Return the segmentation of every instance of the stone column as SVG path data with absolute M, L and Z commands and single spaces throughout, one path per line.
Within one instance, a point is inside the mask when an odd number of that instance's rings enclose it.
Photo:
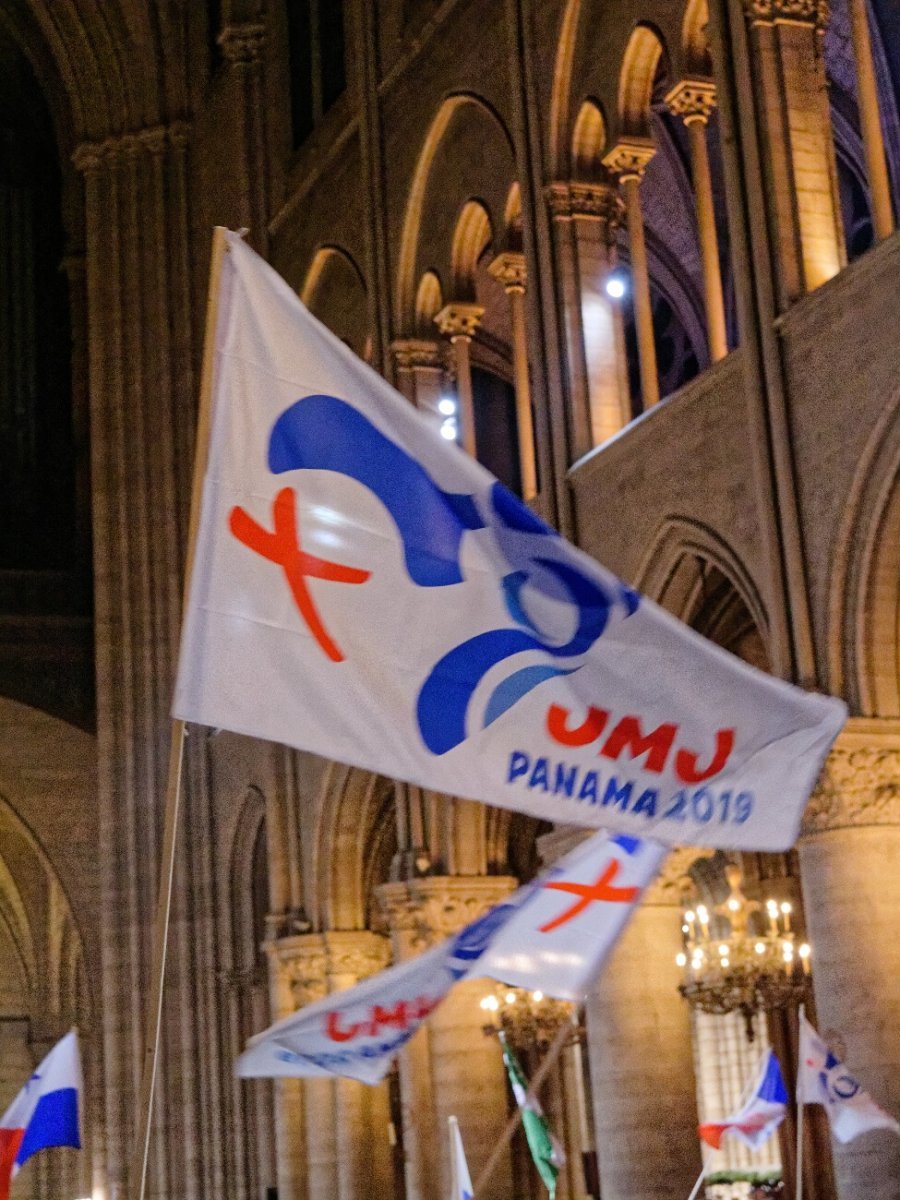
M 767 185 L 769 209 L 768 219 L 776 271 L 779 311 L 784 311 L 795 299 L 833 277 L 846 262 L 824 62 L 823 39 L 828 12 L 828 0 L 743 0 L 749 22 L 764 173 Z
M 388 1133 L 389 1109 L 386 1083 L 370 1088 L 356 1081 L 341 1079 L 278 1080 L 277 1095 L 278 1165 L 279 1196 L 292 1200 L 387 1200 L 391 1195 L 393 1182 Z M 275 939 L 267 944 L 273 1011 L 277 1020 L 334 991 L 350 987 L 389 964 L 389 949 L 385 938 L 368 931 L 330 931 L 324 934 L 305 934 Z
M 666 102 L 672 112 L 682 118 L 689 135 L 698 232 L 704 283 L 704 298 L 710 359 L 713 363 L 724 357 L 728 352 L 719 252 L 707 142 L 707 129 L 709 116 L 715 105 L 715 85 L 709 80 L 683 80 L 666 96 Z
M 563 300 L 570 386 L 576 411 L 571 414 L 573 447 L 576 459 L 618 432 L 631 417 L 621 309 L 606 292 L 606 284 L 616 264 L 616 234 L 623 215 L 623 205 L 614 183 L 552 183 L 545 194 L 552 215 L 556 250 L 556 266 Z
M 395 340 L 391 345 L 391 351 L 398 388 L 416 407 L 439 422 L 442 418 L 438 408 L 445 384 L 444 356 L 439 341 L 417 338 Z
M 473 457 L 477 456 L 475 424 L 470 355 L 470 343 L 485 311 L 477 304 L 465 302 L 456 302 L 447 305 L 436 315 L 435 321 L 441 333 L 448 337 L 453 348 L 463 448 Z
M 483 1034 L 484 1014 L 478 1005 L 487 988 L 481 980 L 458 984 L 402 1052 L 400 1064 L 408 1200 L 444 1200 L 450 1193 L 451 1184 L 447 1128 L 450 1114 L 458 1117 L 473 1180 L 489 1157 L 508 1117 L 506 1082 L 497 1041 Z M 464 876 L 432 876 L 404 882 L 381 885 L 377 896 L 390 924 L 395 960 L 400 961 L 413 957 L 478 917 L 514 889 L 517 881 L 508 877 Z M 493 1177 L 490 1189 L 492 1200 L 512 1200 L 511 1164 L 508 1157 Z
M 849 0 L 853 47 L 856 71 L 858 103 L 872 204 L 873 223 L 876 240 L 883 240 L 895 230 L 890 187 L 875 73 L 866 0 Z
M 900 947 L 897 922 L 900 911 L 900 721 L 851 719 L 833 749 L 805 817 L 799 851 L 805 910 L 813 958 L 813 980 L 820 1032 L 834 1031 L 840 1038 L 847 1066 L 873 1098 L 896 1118 L 900 1112 Z M 900 1138 L 887 1131 L 876 1131 L 843 1145 L 833 1141 L 836 1184 L 840 1200 L 896 1200 L 900 1168 Z
M 523 500 L 529 501 L 537 494 L 537 478 L 533 420 L 530 389 L 525 304 L 526 268 L 524 255 L 520 252 L 506 251 L 495 258 L 489 268 L 491 274 L 503 286 L 510 301 L 512 325 L 513 358 L 520 474 Z
M 266 27 L 257 21 L 230 24 L 225 27 L 218 39 L 226 66 L 237 92 L 237 102 L 233 108 L 239 122 L 238 143 L 243 156 L 242 168 L 234 173 L 238 191 L 239 219 L 248 227 L 253 245 L 264 255 L 268 241 L 268 164 L 266 152 L 265 110 L 262 76 L 266 35 Z
M 684 1200 L 693 1187 L 702 1166 L 696 1125 L 698 1120 L 689 1008 L 676 991 L 682 975 L 674 960 L 682 947 L 679 884 L 691 862 L 704 853 L 694 848 L 673 852 L 627 927 L 586 1006 L 589 1056 L 602 1200 Z
M 624 195 L 626 212 L 632 273 L 632 287 L 637 336 L 643 407 L 645 411 L 659 401 L 659 386 L 649 281 L 649 269 L 640 199 L 640 184 L 647 166 L 655 152 L 652 142 L 630 138 L 619 142 L 604 160 L 605 165 L 617 176 Z

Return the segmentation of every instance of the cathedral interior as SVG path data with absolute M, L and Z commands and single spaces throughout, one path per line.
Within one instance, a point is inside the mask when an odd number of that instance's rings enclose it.
M 431 420 L 571 540 L 699 633 L 760 669 L 846 701 L 851 713 L 812 796 L 797 847 L 782 855 L 675 850 L 622 938 L 541 1097 L 566 1153 L 559 1200 L 686 1199 L 702 1167 L 697 1122 L 732 1109 L 763 1045 L 797 1068 L 794 1010 L 741 1015 L 699 1013 L 678 994 L 684 905 L 722 906 L 736 864 L 749 900 L 788 902 L 812 952 L 807 1007 L 881 1106 L 900 1114 L 900 346 L 900 6 L 891 0 L 0 0 L 0 1110 L 57 1037 L 78 1025 L 85 1068 L 84 1148 L 37 1155 L 13 1185 L 19 1200 L 127 1200 L 136 1131 L 212 228 L 241 228 L 315 315 Z M 447 1116 L 457 1115 L 475 1174 L 513 1111 L 496 1038 L 485 1035 L 484 981 L 460 985 L 377 1088 L 339 1079 L 240 1081 L 232 1069 L 247 1037 L 316 998 L 349 985 L 457 930 L 564 852 L 579 833 L 234 734 L 190 727 L 147 1196 L 160 1200 L 443 1200 L 450 1193 Z M 833 1143 L 821 1110 L 809 1109 L 803 1165 L 806 1200 L 899 1200 L 900 1141 L 887 1131 Z M 708 1200 L 794 1195 L 794 1116 L 762 1151 L 719 1151 Z M 482 1200 L 538 1200 L 545 1192 L 518 1134 Z M 532 1072 L 553 1017 L 527 998 L 520 1053 Z

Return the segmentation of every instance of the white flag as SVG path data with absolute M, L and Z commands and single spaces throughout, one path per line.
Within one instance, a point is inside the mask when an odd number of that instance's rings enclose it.
M 377 974 L 357 986 L 316 1001 L 251 1039 L 237 1066 L 238 1075 L 254 1077 L 343 1075 L 373 1084 L 384 1077 L 394 1057 L 459 979 L 486 976 L 572 1001 L 583 998 L 665 854 L 665 847 L 620 835 L 611 839 L 601 832 L 582 843 L 549 870 L 454 936 L 417 958 Z
M 449 1120 L 451 1164 L 452 1178 L 452 1200 L 474 1200 L 474 1192 L 457 1119 L 454 1115 Z
M 877 1105 L 806 1019 L 800 1016 L 799 1066 L 797 1090 L 798 1102 L 824 1105 L 835 1138 L 844 1144 L 867 1131 L 883 1128 L 900 1134 L 900 1124 Z
M 752 668 L 690 631 L 556 534 L 470 457 L 441 438 L 433 425 L 312 317 L 289 288 L 237 235 L 228 235 L 218 311 L 211 439 L 194 569 L 183 633 L 174 709 L 176 717 L 288 744 L 439 791 L 514 809 L 555 822 L 608 828 L 668 842 L 778 850 L 793 844 L 805 803 L 846 711 L 839 700 L 802 692 Z

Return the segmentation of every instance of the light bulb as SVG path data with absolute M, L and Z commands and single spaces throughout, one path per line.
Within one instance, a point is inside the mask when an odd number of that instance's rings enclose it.
M 778 912 L 778 905 L 772 898 L 766 901 L 767 912 L 771 916 L 776 916 Z
M 723 957 L 727 956 L 728 952 L 728 948 L 726 944 L 721 944 L 718 948 L 719 955 Z
M 508 991 L 505 996 L 505 1002 L 508 1004 L 513 1004 L 516 1000 L 516 996 L 514 992 Z
M 679 953 L 676 957 L 676 964 L 681 968 L 685 967 L 687 962 L 687 956 L 683 953 Z
M 692 910 L 690 910 L 684 913 L 686 922 L 693 922 L 695 919 L 695 914 Z
M 452 416 L 456 413 L 457 409 L 456 401 L 450 397 L 442 397 L 438 403 L 438 411 L 445 416 Z
M 539 1003 L 543 1001 L 544 995 L 542 991 L 538 990 L 538 991 L 533 992 L 533 998 L 535 1002 Z
M 799 946 L 798 952 L 801 959 L 805 959 L 809 958 L 811 953 L 811 949 L 809 945 L 804 943 Z
M 735 912 L 739 910 L 740 906 L 739 902 L 733 898 L 728 900 L 728 907 L 730 911 Z
M 762 942 L 757 942 L 755 945 L 755 950 L 757 954 L 763 954 L 765 951 L 765 944 Z
M 786 915 L 792 913 L 792 908 L 791 904 L 787 902 L 783 902 L 780 906 L 781 913 Z
M 624 297 L 626 290 L 624 281 L 620 276 L 612 275 L 606 280 L 605 289 L 609 297 L 613 299 L 620 299 Z
M 448 441 L 456 439 L 458 430 L 456 421 L 449 417 L 442 422 L 440 429 L 441 436 Z

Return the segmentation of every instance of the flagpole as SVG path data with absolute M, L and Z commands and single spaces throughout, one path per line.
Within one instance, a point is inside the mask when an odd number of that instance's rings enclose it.
M 801 1095 L 801 1086 L 802 1064 L 798 1063 L 798 1068 L 795 1086 L 795 1097 L 797 1108 L 797 1126 L 795 1168 L 795 1200 L 802 1200 L 803 1192 L 803 1133 L 805 1104 Z M 798 1047 L 802 1042 L 802 1025 L 805 1018 L 805 1005 L 801 1003 L 798 1009 L 798 1023 L 800 1031 L 798 1035 Z
M 451 1189 L 450 1200 L 459 1200 L 460 1194 L 457 1164 L 455 1134 L 458 1130 L 458 1121 L 455 1115 L 449 1115 L 448 1120 L 448 1131 L 450 1150 L 450 1171 Z
M 474 1198 L 478 1198 L 499 1164 L 522 1119 L 526 1107 L 517 1105 L 516 1110 L 507 1123 L 490 1157 L 473 1185 Z M 572 1023 L 564 1022 L 559 1029 L 544 1058 L 532 1078 L 526 1093 L 526 1104 L 529 1099 L 536 1099 L 538 1090 L 557 1061 L 571 1034 L 575 1019 L 573 1015 Z
M 144 1200 L 151 1134 L 154 1097 L 158 1068 L 166 967 L 181 796 L 182 769 L 186 731 L 184 721 L 172 720 L 171 727 L 163 835 L 146 1024 L 144 1056 L 136 1138 L 129 1189 L 135 1200 Z M 218 301 L 222 262 L 227 251 L 226 229 L 216 226 L 213 234 L 193 473 L 183 597 L 183 611 L 186 604 L 193 569 L 203 483 L 207 464 L 210 435 L 215 339 L 218 316 Z

